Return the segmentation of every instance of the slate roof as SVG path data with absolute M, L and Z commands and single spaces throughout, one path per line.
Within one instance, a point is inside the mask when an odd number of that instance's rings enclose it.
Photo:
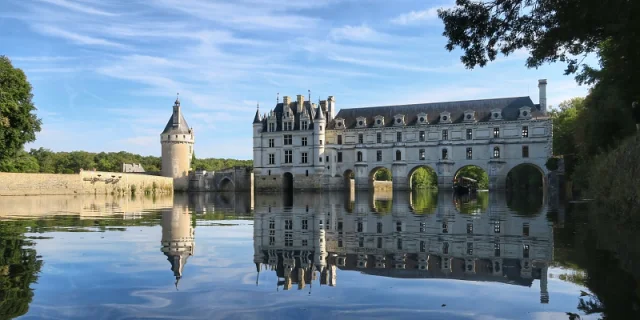
M 191 130 L 186 121 L 180 109 L 180 103 L 177 99 L 173 107 L 178 107 L 178 115 L 180 119 L 179 125 L 175 127 L 173 125 L 173 120 L 174 114 L 172 113 L 171 117 L 170 117 L 166 126 L 162 133 L 163 134 L 190 134 Z
M 342 109 L 338 113 L 335 118 L 341 118 L 345 119 L 345 129 L 356 128 L 357 117 L 366 117 L 366 127 L 374 127 L 375 122 L 373 117 L 380 116 L 384 116 L 384 127 L 393 127 L 394 116 L 402 113 L 405 117 L 405 125 L 415 125 L 418 120 L 418 114 L 423 113 L 427 113 L 427 119 L 430 124 L 436 124 L 440 122 L 440 113 L 449 111 L 452 123 L 459 123 L 463 122 L 464 112 L 468 110 L 474 110 L 476 113 L 476 120 L 480 122 L 484 121 L 488 121 L 491 115 L 491 110 L 498 109 L 502 109 L 502 116 L 503 120 L 516 120 L 519 115 L 519 109 L 526 106 L 531 107 L 531 111 L 532 117 L 543 116 L 539 105 L 533 103 L 530 97 L 512 97 L 506 98 L 462 101 L 414 104 Z M 333 121 L 327 129 L 335 129 L 335 121 Z
M 298 101 L 293 101 L 289 103 L 289 107 L 293 115 L 294 121 L 294 126 L 293 130 L 300 130 L 300 120 L 301 114 L 297 110 Z M 273 111 L 274 111 L 277 120 L 276 125 L 276 131 L 282 131 L 282 121 L 284 110 L 284 103 L 281 102 L 277 104 Z M 313 130 L 313 120 L 316 115 L 316 110 L 313 105 L 310 101 L 306 101 L 303 103 L 303 107 L 308 113 L 310 118 L 308 130 Z M 267 133 L 267 122 L 269 114 L 267 114 L 267 117 L 265 117 L 261 120 L 263 124 L 263 131 Z

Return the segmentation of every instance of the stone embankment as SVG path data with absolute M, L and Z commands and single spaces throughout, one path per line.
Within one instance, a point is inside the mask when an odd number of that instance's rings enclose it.
M 115 172 L 83 171 L 78 174 L 52 174 L 30 173 L 0 173 L 0 196 L 15 195 L 54 195 L 77 194 L 169 194 L 173 193 L 173 178 L 155 176 L 140 174 L 121 173 Z

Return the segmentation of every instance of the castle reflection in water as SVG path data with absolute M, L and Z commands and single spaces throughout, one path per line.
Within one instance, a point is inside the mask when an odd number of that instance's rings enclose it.
M 218 210 L 244 216 L 254 210 L 254 261 L 257 273 L 275 274 L 278 278 L 278 286 L 289 291 L 295 284 L 299 290 L 314 282 L 330 286 L 338 285 L 338 270 L 352 270 L 375 277 L 389 277 L 423 279 L 432 278 L 498 282 L 518 286 L 532 286 L 534 280 L 539 280 L 541 303 L 548 303 L 547 279 L 548 265 L 553 259 L 553 226 L 546 216 L 547 209 L 540 198 L 538 204 L 521 206 L 501 192 L 480 194 L 475 198 L 459 198 L 448 192 L 398 193 L 391 194 L 361 193 L 345 195 L 341 193 L 259 194 L 233 194 L 225 196 L 176 196 L 173 209 L 163 210 L 162 225 L 162 251 L 167 256 L 177 282 L 181 277 L 186 260 L 195 252 L 194 225 L 189 207 L 197 215 Z

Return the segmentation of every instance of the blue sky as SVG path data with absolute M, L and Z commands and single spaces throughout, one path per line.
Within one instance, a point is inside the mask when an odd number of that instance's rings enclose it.
M 588 88 L 577 86 L 572 77 L 563 75 L 564 64 L 547 65 L 537 69 L 526 69 L 524 65 L 527 54 L 524 50 L 499 59 L 483 69 L 466 70 L 460 62 L 460 52 L 444 50 L 443 25 L 436 15 L 436 8 L 453 5 L 451 0 L 418 1 L 350 0 L 247 0 L 225 1 L 185 0 L 2 0 L 0 7 L 0 53 L 12 59 L 14 65 L 24 70 L 33 86 L 34 100 L 44 124 L 35 142 L 25 148 L 43 147 L 58 151 L 123 151 L 160 156 L 159 136 L 171 113 L 171 107 L 178 91 L 187 122 L 196 131 L 196 156 L 248 159 L 252 157 L 251 123 L 258 101 L 263 113 L 276 104 L 276 94 L 293 96 L 310 92 L 313 102 L 333 94 L 338 108 L 530 95 L 538 103 L 537 79 L 548 78 L 548 102 L 552 105 L 576 96 L 584 96 Z

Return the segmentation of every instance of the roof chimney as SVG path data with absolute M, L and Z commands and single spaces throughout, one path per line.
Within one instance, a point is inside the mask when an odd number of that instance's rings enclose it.
M 290 102 L 290 97 L 288 96 L 283 96 L 283 102 L 284 106 L 288 106 Z
M 300 113 L 302 112 L 304 103 L 304 96 L 302 95 L 297 95 L 297 112 Z
M 547 80 L 545 79 L 541 79 L 538 81 L 539 95 L 539 99 L 540 109 L 545 116 L 547 113 L 547 97 L 546 92 Z

